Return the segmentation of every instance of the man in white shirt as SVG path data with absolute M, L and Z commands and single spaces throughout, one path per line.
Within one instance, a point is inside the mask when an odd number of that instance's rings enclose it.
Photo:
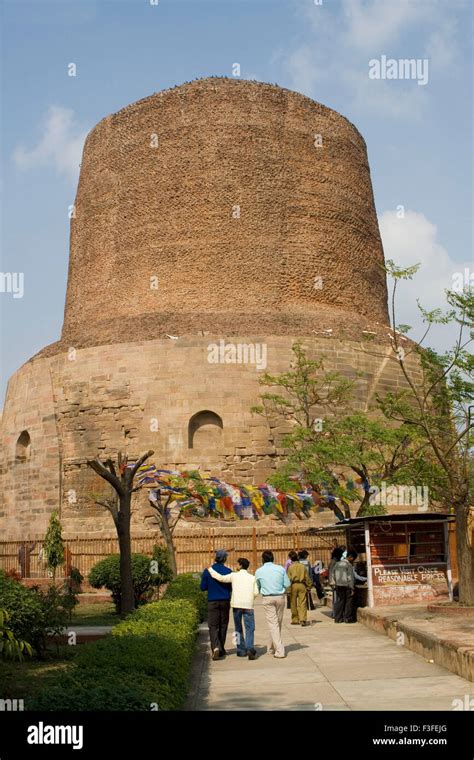
M 248 660 L 254 660 L 256 656 L 256 651 L 254 647 L 254 633 L 255 629 L 254 610 L 254 598 L 258 595 L 259 590 L 254 576 L 248 572 L 249 560 L 245 558 L 238 559 L 239 570 L 222 576 L 211 567 L 207 568 L 210 574 L 217 581 L 232 584 L 231 607 L 233 611 L 235 633 L 237 648 L 237 656 L 243 657 L 248 656 Z M 245 627 L 245 635 L 243 631 L 242 619 Z

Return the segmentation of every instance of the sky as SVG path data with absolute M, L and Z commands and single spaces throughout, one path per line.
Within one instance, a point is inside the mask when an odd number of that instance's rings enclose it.
M 403 266 L 421 263 L 416 277 L 401 287 L 398 322 L 413 325 L 413 339 L 423 334 L 415 299 L 428 308 L 443 306 L 445 289 L 474 280 L 472 210 L 473 193 L 472 0 L 97 0 L 25 1 L 0 0 L 1 22 L 0 114 L 1 162 L 0 230 L 1 252 L 1 406 L 9 376 L 42 347 L 60 338 L 67 279 L 69 236 L 69 208 L 74 201 L 85 134 L 102 118 L 138 99 L 183 82 L 210 75 L 233 76 L 239 63 L 241 78 L 273 83 L 302 93 L 342 113 L 356 125 L 366 141 L 385 256 Z M 454 335 L 440 328 L 433 334 L 433 346 L 446 349 Z M 402 59 L 415 60 L 410 79 L 397 63 Z

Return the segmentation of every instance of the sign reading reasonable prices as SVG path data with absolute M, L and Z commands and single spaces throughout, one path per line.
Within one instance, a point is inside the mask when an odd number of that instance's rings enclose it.
M 447 583 L 447 573 L 445 564 L 433 565 L 413 565 L 386 566 L 372 566 L 373 584 L 379 586 L 420 585 L 435 585 Z

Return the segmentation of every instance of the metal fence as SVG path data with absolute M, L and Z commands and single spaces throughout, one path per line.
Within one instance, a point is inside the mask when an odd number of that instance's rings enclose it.
M 298 526 L 284 531 L 259 531 L 255 528 L 228 531 L 210 528 L 199 531 L 182 531 L 174 535 L 178 572 L 199 572 L 213 560 L 214 551 L 219 548 L 226 549 L 229 555 L 228 564 L 235 567 L 238 558 L 243 556 L 249 558 L 252 571 L 261 563 L 261 552 L 269 548 L 274 554 L 276 563 L 283 564 L 290 550 L 308 549 L 311 561 L 321 560 L 328 565 L 334 541 L 342 538 L 340 531 L 326 532 L 323 537 Z M 20 541 L 0 541 L 0 569 L 17 572 L 24 578 L 45 578 L 48 574 L 42 550 L 42 539 Z M 70 538 L 65 540 L 66 562 L 57 573 L 58 578 L 65 576 L 71 567 L 76 567 L 86 577 L 94 564 L 113 553 L 118 553 L 118 542 L 116 538 Z M 154 546 L 162 541 L 158 535 L 142 538 L 132 538 L 132 552 L 151 556 Z

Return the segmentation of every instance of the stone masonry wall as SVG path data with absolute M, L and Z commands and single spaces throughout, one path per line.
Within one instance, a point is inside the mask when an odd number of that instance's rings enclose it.
M 250 414 L 250 407 L 257 403 L 261 388 L 257 382 L 258 372 L 254 365 L 208 363 L 209 338 L 188 337 L 175 341 L 165 339 L 90 348 L 33 360 L 22 367 L 10 380 L 2 423 L 2 458 L 3 484 L 0 507 L 0 536 L 15 538 L 44 532 L 51 512 L 58 507 L 60 500 L 60 469 L 62 473 L 61 517 L 66 535 L 113 535 L 113 526 L 109 514 L 94 504 L 94 499 L 105 492 L 103 481 L 85 465 L 87 458 L 116 456 L 118 450 L 126 451 L 134 457 L 150 448 L 156 452 L 152 459 L 157 465 L 179 467 L 200 466 L 235 482 L 263 483 L 284 453 L 281 444 L 282 428 L 269 429 L 264 418 Z M 304 343 L 311 356 L 326 355 L 326 366 L 351 376 L 360 371 L 356 407 L 365 409 L 376 391 L 395 390 L 402 376 L 395 361 L 368 356 L 365 344 L 339 341 L 328 338 L 307 338 Z M 238 339 L 244 343 L 266 342 L 268 354 L 268 372 L 277 373 L 289 368 L 291 346 L 296 338 L 283 336 L 264 339 L 255 335 Z M 188 449 L 188 427 L 191 417 L 202 411 L 212 411 L 222 419 L 223 428 L 212 441 L 202 440 L 196 449 Z M 139 493 L 132 523 L 136 532 L 154 528 L 145 494 Z M 27 462 L 15 462 L 15 442 L 24 429 L 31 436 L 31 455 Z

